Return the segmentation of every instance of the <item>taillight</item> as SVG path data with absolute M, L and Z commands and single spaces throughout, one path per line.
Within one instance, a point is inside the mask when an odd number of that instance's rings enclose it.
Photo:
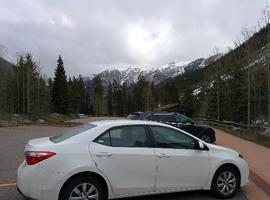
M 55 153 L 54 152 L 42 151 L 26 151 L 25 153 L 26 161 L 28 165 L 33 165 L 38 163 L 55 155 Z

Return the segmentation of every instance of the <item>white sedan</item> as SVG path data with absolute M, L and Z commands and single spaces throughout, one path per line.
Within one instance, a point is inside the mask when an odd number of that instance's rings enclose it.
M 128 120 L 113 120 L 92 122 L 63 134 L 56 136 L 30 140 L 25 148 L 25 159 L 18 169 L 17 186 L 20 193 L 29 198 L 41 200 L 86 200 L 91 199 L 100 200 L 143 195 L 194 190 L 210 190 L 217 196 L 223 198 L 231 198 L 239 188 L 247 183 L 249 171 L 247 164 L 239 153 L 230 149 L 206 143 L 195 137 L 185 132 L 168 125 L 155 122 Z

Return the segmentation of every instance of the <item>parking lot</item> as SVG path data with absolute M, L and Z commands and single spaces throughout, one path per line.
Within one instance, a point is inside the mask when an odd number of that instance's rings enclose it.
M 6 128 L 0 128 L 0 200 L 23 200 L 22 196 L 17 192 L 15 184 L 16 180 L 16 171 L 19 165 L 24 158 L 23 152 L 25 144 L 29 139 L 43 137 L 58 134 L 70 128 L 62 127 L 41 126 L 33 125 L 31 126 L 16 127 Z M 195 192 L 189 192 L 172 194 L 164 195 L 159 195 L 146 197 L 134 198 L 129 198 L 129 200 L 134 200 L 132 199 L 141 200 L 184 200 L 182 199 L 189 200 L 193 199 L 208 200 L 212 200 L 216 199 L 209 192 L 201 191 L 197 191 Z M 241 191 L 232 199 L 237 200 L 245 200 L 246 198 L 242 191 Z M 81 122 L 86 122 L 92 120 L 97 120 L 97 118 L 88 118 L 77 120 Z M 98 118 L 99 119 L 105 119 L 103 118 Z

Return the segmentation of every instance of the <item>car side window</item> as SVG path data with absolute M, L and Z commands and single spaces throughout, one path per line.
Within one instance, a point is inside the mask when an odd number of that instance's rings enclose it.
M 108 131 L 101 137 L 96 141 L 97 143 L 109 146 L 116 147 L 147 147 L 147 138 L 145 130 L 146 129 L 142 126 L 127 126 L 123 127 L 119 127 L 111 129 Z
M 164 116 L 165 121 L 164 119 L 164 121 L 169 122 L 176 122 L 175 116 L 173 115 L 168 115 Z
M 155 126 L 150 127 L 150 128 L 155 140 L 156 144 L 158 148 L 164 148 L 183 149 L 195 149 L 195 139 L 194 139 L 179 131 L 170 128 Z
M 111 146 L 111 141 L 110 132 L 106 132 L 106 133 L 95 141 L 96 142 L 103 145 L 110 146 Z

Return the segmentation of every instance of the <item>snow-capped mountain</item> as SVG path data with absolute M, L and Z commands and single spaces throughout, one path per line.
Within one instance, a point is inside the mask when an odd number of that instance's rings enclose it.
M 110 81 L 111 83 L 115 80 L 121 84 L 125 83 L 128 87 L 134 84 L 143 76 L 146 81 L 154 83 L 156 85 L 164 81 L 165 80 L 170 79 L 182 74 L 193 71 L 197 69 L 200 69 L 208 65 L 221 57 L 220 53 L 219 55 L 212 56 L 208 58 L 200 58 L 191 62 L 174 61 L 159 67 L 146 70 L 139 68 L 134 68 L 130 67 L 125 70 L 112 69 L 108 69 L 103 71 L 95 76 L 99 76 L 102 81 L 103 85 L 108 85 Z

